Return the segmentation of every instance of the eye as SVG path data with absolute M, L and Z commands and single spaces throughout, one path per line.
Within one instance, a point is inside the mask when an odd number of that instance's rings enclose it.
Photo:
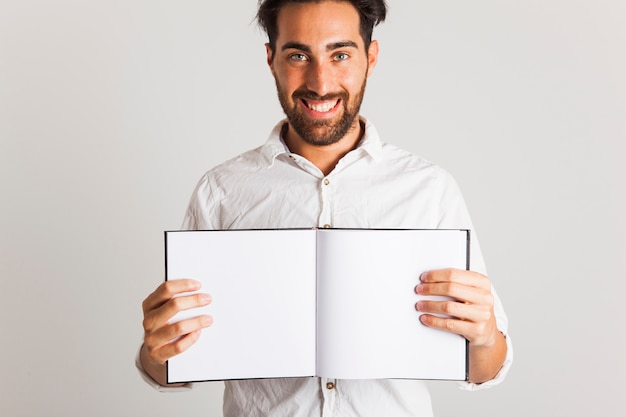
M 349 54 L 342 52 L 333 56 L 333 60 L 336 61 L 344 61 L 350 58 Z
M 307 60 L 308 59 L 306 55 L 301 53 L 295 53 L 288 56 L 289 60 L 297 62 L 303 62 Z

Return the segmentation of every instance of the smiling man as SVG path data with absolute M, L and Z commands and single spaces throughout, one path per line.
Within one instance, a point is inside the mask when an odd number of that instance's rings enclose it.
M 386 18 L 386 6 L 383 0 L 340 1 L 266 0 L 259 3 L 258 22 L 268 35 L 267 62 L 276 82 L 279 100 L 287 117 L 276 126 L 265 144 L 211 170 L 200 180 L 191 199 L 183 225 L 184 229 L 259 229 L 333 227 L 341 228 L 472 229 L 472 224 L 457 185 L 447 172 L 431 163 L 383 142 L 372 124 L 359 114 L 367 80 L 377 63 L 379 44 L 371 38 L 374 26 Z M 224 416 L 432 416 L 430 398 L 423 380 L 332 380 L 324 378 L 291 378 L 285 379 L 230 381 L 225 382 Z M 417 294 L 448 296 L 449 301 L 422 301 L 414 307 L 423 325 L 462 335 L 469 341 L 469 381 L 461 384 L 462 388 L 472 390 L 496 385 L 504 378 L 512 359 L 506 316 L 487 276 L 477 240 L 473 237 L 471 252 L 472 271 L 445 269 L 424 273 L 415 287 Z M 202 329 L 212 326 L 213 318 L 208 316 L 195 317 L 172 325 L 169 321 L 177 312 L 210 304 L 211 298 L 208 293 L 175 297 L 181 293 L 199 290 L 198 283 L 190 279 L 169 281 L 162 284 L 144 300 L 144 341 L 137 364 L 146 380 L 158 388 L 165 385 L 165 361 L 196 343 Z M 280 258 L 288 254 L 276 254 L 276 267 L 280 268 Z
M 278 38 L 267 45 L 268 63 L 275 78 L 280 102 L 288 118 L 290 128 L 285 137 L 291 143 L 303 141 L 312 146 L 327 146 L 342 141 L 354 145 L 358 139 L 360 130 L 357 118 L 365 89 L 366 79 L 376 63 L 378 52 L 376 42 L 370 43 L 367 49 L 359 33 L 359 16 L 350 3 L 330 3 L 320 7 L 294 4 L 286 5 L 277 18 L 277 27 L 282 28 Z M 323 33 L 315 28 L 324 27 Z

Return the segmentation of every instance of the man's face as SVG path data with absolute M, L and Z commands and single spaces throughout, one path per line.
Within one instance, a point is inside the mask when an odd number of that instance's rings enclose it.
M 367 54 L 360 32 L 360 19 L 357 11 L 350 3 L 338 1 L 329 1 L 320 3 L 288 4 L 279 11 L 277 22 L 278 32 L 274 54 L 267 45 L 268 61 L 276 82 L 280 102 L 292 128 L 306 143 L 318 146 L 330 145 L 342 139 L 348 132 L 358 127 L 358 115 L 365 88 L 367 76 L 376 63 L 378 48 L 376 41 L 372 43 Z

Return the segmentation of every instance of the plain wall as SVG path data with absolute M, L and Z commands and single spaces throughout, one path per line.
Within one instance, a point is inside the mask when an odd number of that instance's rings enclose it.
M 0 1 L 0 415 L 39 417 L 151 415 L 221 416 L 221 383 L 206 383 L 189 393 L 161 394 L 146 386 L 134 370 L 134 356 L 141 339 L 141 301 L 163 278 L 163 231 L 178 228 L 194 184 L 208 168 L 245 150 L 260 145 L 282 115 L 265 61 L 264 38 L 253 23 L 257 1 L 38 0 Z M 624 142 L 626 138 L 626 3 L 620 0 L 432 1 L 390 1 L 389 20 L 374 32 L 381 46 L 380 61 L 369 83 L 362 113 L 376 124 L 384 139 L 442 165 L 457 178 L 470 208 L 491 276 L 508 312 L 516 359 L 506 383 L 490 390 L 470 394 L 457 389 L 454 383 L 432 383 L 436 414 L 495 417 L 618 415 L 626 406 L 622 383 L 626 370 L 624 254 L 626 249 Z

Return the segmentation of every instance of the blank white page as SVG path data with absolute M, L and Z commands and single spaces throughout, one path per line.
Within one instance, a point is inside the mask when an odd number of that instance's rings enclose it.
M 466 270 L 468 232 L 456 230 L 339 230 L 318 231 L 318 375 L 341 379 L 384 378 L 436 379 L 461 380 L 466 379 L 466 340 L 460 336 L 428 328 L 421 324 L 415 306 L 420 297 L 414 291 L 421 273 L 427 270 L 452 267 Z
M 166 247 L 167 279 L 194 278 L 202 283 L 201 291 L 210 293 L 214 300 L 209 306 L 180 313 L 173 321 L 208 313 L 214 317 L 214 324 L 203 331 L 198 342 L 187 351 L 168 361 L 168 382 L 178 382 L 251 378 L 264 378 L 294 376 L 313 376 L 315 371 L 315 230 L 280 230 L 244 231 L 226 231 L 166 232 Z

